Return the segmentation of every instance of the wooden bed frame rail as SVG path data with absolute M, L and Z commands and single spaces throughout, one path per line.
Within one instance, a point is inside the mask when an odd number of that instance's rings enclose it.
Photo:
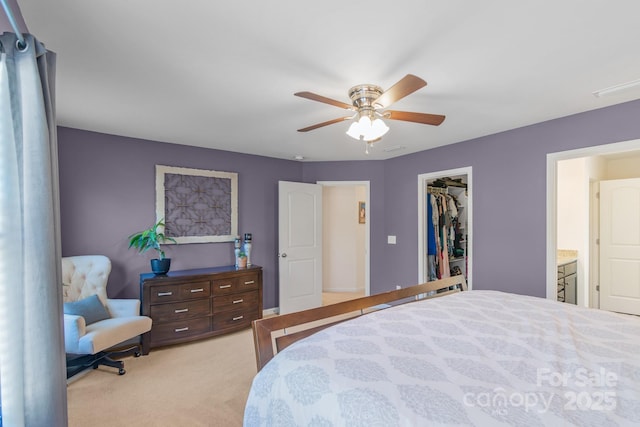
M 404 303 L 422 299 L 438 297 L 467 290 L 466 282 L 463 275 L 459 275 L 443 279 L 392 291 L 298 312 L 255 320 L 252 323 L 257 368 L 258 372 L 279 352 L 294 342 L 334 324 L 380 309 L 387 308 L 393 303 Z

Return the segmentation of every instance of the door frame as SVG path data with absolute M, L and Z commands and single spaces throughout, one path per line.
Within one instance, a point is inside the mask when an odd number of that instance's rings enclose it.
M 316 184 L 324 186 L 365 186 L 365 214 L 366 218 L 365 227 L 365 253 L 364 278 L 365 296 L 370 296 L 370 226 L 371 220 L 370 197 L 370 181 L 316 181 Z
M 551 153 L 547 153 L 547 161 L 546 234 L 546 299 L 557 300 L 557 205 L 556 201 L 557 195 L 557 165 L 558 161 L 609 154 L 640 150 L 640 139 L 633 139 L 620 142 Z M 584 283 L 589 283 L 591 295 L 591 286 L 595 286 L 597 280 L 593 280 L 589 277 L 585 277 Z M 589 266 L 593 261 L 587 253 L 583 264 Z M 589 276 L 590 268 L 584 268 L 580 271 Z M 591 212 L 589 212 L 589 224 L 592 220 Z
M 426 226 L 425 222 L 426 212 L 425 206 L 426 182 L 437 178 L 465 175 L 467 176 L 467 263 L 466 276 L 468 290 L 472 290 L 473 264 L 473 191 L 472 166 L 426 173 L 418 175 L 418 279 L 419 283 L 423 283 L 427 281 L 426 248 Z
M 600 214 L 598 194 L 600 185 L 599 181 L 590 182 L 590 196 L 589 207 L 590 211 L 589 224 L 590 239 L 589 244 L 589 281 L 588 285 L 589 289 L 589 307 L 598 309 L 600 308 L 599 293 L 598 284 L 599 286 L 599 264 L 600 260 L 599 247 L 599 230 Z

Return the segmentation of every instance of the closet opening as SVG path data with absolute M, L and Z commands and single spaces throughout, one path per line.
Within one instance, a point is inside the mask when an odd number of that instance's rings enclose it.
M 418 175 L 418 203 L 419 235 L 418 242 L 419 270 L 418 275 L 420 283 L 461 274 L 465 276 L 469 289 L 472 289 L 472 167 L 459 168 Z

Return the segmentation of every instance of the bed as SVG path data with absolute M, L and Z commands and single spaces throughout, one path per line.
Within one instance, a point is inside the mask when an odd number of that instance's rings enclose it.
M 258 370 L 247 400 L 244 417 L 244 426 L 443 426 L 464 425 L 487 426 L 627 426 L 640 424 L 640 318 L 570 305 L 540 298 L 493 291 L 456 292 L 465 285 L 454 278 L 445 281 L 412 287 L 333 306 L 259 320 L 253 324 Z M 399 298 L 402 303 L 414 295 L 426 298 L 402 304 L 393 303 Z M 325 314 L 333 318 L 328 321 L 321 320 Z

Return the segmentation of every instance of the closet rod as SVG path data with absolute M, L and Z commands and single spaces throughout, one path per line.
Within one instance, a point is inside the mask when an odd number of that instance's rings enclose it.
M 26 48 L 26 43 L 24 38 L 22 34 L 19 29 L 12 11 L 6 0 L 0 0 L 2 2 L 2 6 L 7 17 L 18 39 L 17 47 L 21 50 Z
M 448 188 L 444 187 L 438 187 L 428 186 L 427 189 L 427 191 L 433 193 L 433 194 L 437 193 L 442 194 L 448 194 Z

